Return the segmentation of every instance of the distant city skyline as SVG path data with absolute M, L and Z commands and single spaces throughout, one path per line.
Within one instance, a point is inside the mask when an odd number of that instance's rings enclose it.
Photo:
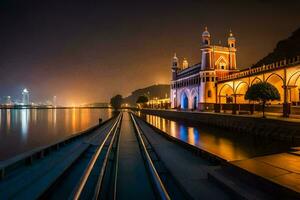
M 199 1 L 153 1 L 149 2 L 139 1 L 134 3 L 126 2 L 115 3 L 111 2 L 98 2 L 86 0 L 72 1 L 55 1 L 51 0 L 37 1 L 32 0 L 24 1 L 13 0 L 0 2 L 0 45 L 0 67 L 4 73 L 0 73 L 0 96 L 10 96 L 15 100 L 23 88 L 30 88 L 33 92 L 30 97 L 33 102 L 53 100 L 53 96 L 58 96 L 56 104 L 67 105 L 76 105 L 93 102 L 109 102 L 110 97 L 118 93 L 127 96 L 133 90 L 158 83 L 168 84 L 171 78 L 170 71 L 171 60 L 175 52 L 179 55 L 179 59 L 186 58 L 189 64 L 194 64 L 200 60 L 200 49 L 201 35 L 205 26 L 209 28 L 214 43 L 224 42 L 231 29 L 237 40 L 237 69 L 246 68 L 255 63 L 274 49 L 278 41 L 286 38 L 299 27 L 300 15 L 300 1 L 288 1 L 284 2 L 256 0 L 250 2 L 240 1 L 212 2 L 207 0 Z
M 46 105 L 59 106 L 57 103 L 57 96 L 53 96 L 52 99 L 53 100 L 48 99 L 44 100 L 30 101 L 30 92 L 27 88 L 23 88 L 20 92 L 16 97 L 13 97 L 9 95 L 1 97 L 0 100 L 0 106 L 1 104 L 6 105 Z

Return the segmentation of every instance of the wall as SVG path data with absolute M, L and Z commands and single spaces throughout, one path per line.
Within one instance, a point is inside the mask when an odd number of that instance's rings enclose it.
M 239 132 L 243 134 L 251 134 L 258 135 L 278 140 L 291 142 L 291 143 L 296 145 L 300 145 L 300 123 L 280 120 L 270 119 L 265 119 L 245 116 L 233 115 L 220 114 L 212 113 L 188 112 L 181 111 L 161 110 L 145 110 L 147 109 L 141 111 L 142 113 L 156 115 L 167 118 L 180 120 L 187 121 L 195 123 L 202 123 L 219 127 L 228 129 Z
M 220 103 L 226 103 L 226 96 L 231 96 L 236 98 L 236 103 L 241 104 L 249 102 L 243 98 L 249 87 L 255 83 L 265 81 L 275 86 L 278 90 L 280 94 L 281 99 L 278 101 L 273 101 L 272 104 L 277 104 L 286 102 L 295 104 L 299 102 L 300 90 L 300 56 L 296 57 L 291 59 L 284 60 L 274 63 L 255 68 L 245 71 L 238 72 L 223 78 L 218 81 L 217 86 L 217 93 L 218 97 L 216 100 Z M 284 94 L 284 89 L 286 89 L 286 97 Z

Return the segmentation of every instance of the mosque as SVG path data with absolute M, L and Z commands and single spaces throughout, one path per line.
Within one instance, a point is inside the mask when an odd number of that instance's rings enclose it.
M 211 35 L 206 27 L 202 35 L 201 48 L 201 62 L 190 66 L 188 62 L 185 58 L 180 66 L 178 57 L 174 54 L 171 67 L 172 71 L 171 90 L 170 99 L 172 108 L 196 110 L 212 110 L 216 109 L 216 105 L 219 105 L 219 110 L 228 105 L 239 105 L 238 109 L 243 109 L 244 105 L 252 103 L 243 99 L 247 90 L 251 85 L 260 81 L 265 81 L 270 83 L 278 89 L 281 97 L 281 101 L 276 101 L 271 103 L 281 107 L 282 112 L 289 113 L 291 105 L 298 105 L 300 101 L 300 56 L 280 60 L 257 67 L 252 67 L 241 70 L 237 70 L 236 51 L 236 39 L 230 30 L 227 40 L 227 45 L 223 46 L 215 44 L 212 44 Z
M 195 65 L 189 66 L 188 61 L 184 59 L 181 67 L 177 57 L 178 56 L 174 55 L 172 65 L 171 101 L 171 106 L 184 109 L 204 109 L 207 107 L 211 107 L 215 102 L 216 97 L 215 84 L 220 77 L 224 77 L 237 71 L 236 64 L 236 40 L 231 31 L 227 41 L 227 46 L 223 46 L 211 44 L 211 36 L 206 27 L 202 35 L 201 52 L 201 62 Z

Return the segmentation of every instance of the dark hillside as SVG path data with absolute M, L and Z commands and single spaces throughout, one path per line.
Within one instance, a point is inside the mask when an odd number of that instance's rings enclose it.
M 292 58 L 296 56 L 300 55 L 300 28 L 295 31 L 294 31 L 290 37 L 284 40 L 278 42 L 275 49 L 274 49 L 272 53 L 270 53 L 255 64 L 254 67 L 258 67 L 263 65 L 264 64 L 269 64 L 277 61 L 282 60 L 286 58 Z

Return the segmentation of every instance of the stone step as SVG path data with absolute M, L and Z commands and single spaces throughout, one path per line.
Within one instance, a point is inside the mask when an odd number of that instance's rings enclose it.
M 252 200 L 265 199 L 273 199 L 255 188 L 251 187 L 240 181 L 240 180 L 225 173 L 224 173 L 222 169 L 215 169 L 208 172 L 208 178 L 211 180 L 216 182 L 220 184 L 230 191 L 236 196 L 239 198 L 244 199 Z

